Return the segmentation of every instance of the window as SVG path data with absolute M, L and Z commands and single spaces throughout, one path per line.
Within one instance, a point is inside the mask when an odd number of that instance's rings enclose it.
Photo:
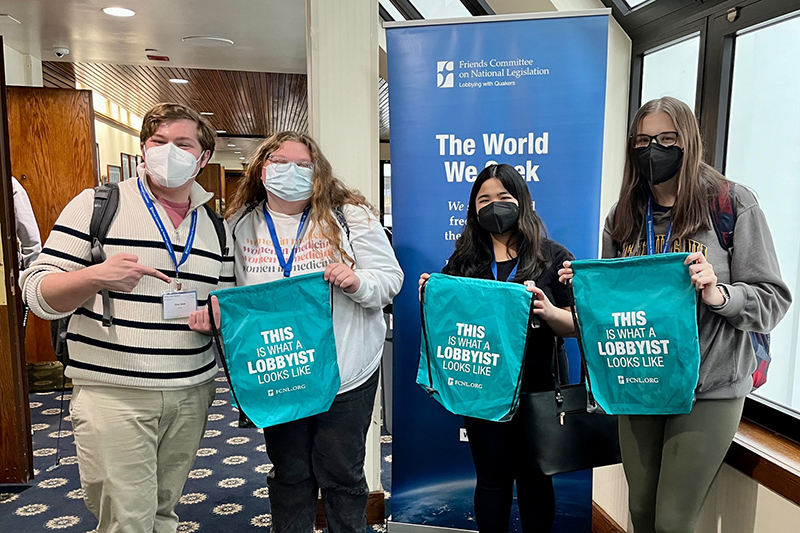
M 784 278 L 796 300 L 772 336 L 772 362 L 767 383 L 748 398 L 745 407 L 745 417 L 800 443 L 800 244 L 800 211 L 796 207 L 800 193 L 800 132 L 796 126 L 800 120 L 797 96 L 800 92 L 800 73 L 795 67 L 800 50 L 800 13 L 797 0 L 719 0 L 703 2 L 688 2 L 681 0 L 627 1 L 627 7 L 641 3 L 640 9 L 622 9 L 622 0 L 603 0 L 632 39 L 630 119 L 641 102 L 666 94 L 680 98 L 695 108 L 706 147 L 706 160 L 731 179 L 755 190 L 770 227 Z
M 401 21 L 406 20 L 404 17 L 392 2 L 391 0 L 379 0 L 379 4 L 384 8 L 395 21 Z
M 738 32 L 735 38 L 731 98 L 728 127 L 725 173 L 731 180 L 749 186 L 757 192 L 760 205 L 767 218 L 780 263 L 782 276 L 796 297 L 800 294 L 800 212 L 797 206 L 800 199 L 800 133 L 796 125 L 800 122 L 800 108 L 797 104 L 797 96 L 800 92 L 800 71 L 789 66 L 800 54 L 800 16 Z M 767 383 L 757 392 L 760 396 L 800 411 L 800 308 L 796 302 L 785 318 L 773 332 L 771 349 L 773 356 Z
M 385 227 L 390 228 L 392 227 L 392 208 L 391 185 L 391 163 L 388 161 L 381 161 L 381 168 L 382 193 L 381 202 L 381 208 L 382 222 Z
M 472 16 L 460 0 L 410 0 L 413 5 L 425 19 L 450 18 L 468 17 Z
M 697 32 L 687 38 L 683 38 L 656 49 L 645 54 L 643 60 L 643 72 L 640 105 L 654 99 L 666 96 L 670 96 L 680 99 L 694 109 L 695 105 L 698 71 L 698 61 L 700 45 L 700 36 Z

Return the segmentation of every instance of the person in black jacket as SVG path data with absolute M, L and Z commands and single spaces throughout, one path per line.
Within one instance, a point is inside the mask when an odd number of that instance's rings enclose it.
M 547 238 L 544 224 L 534 210 L 530 193 L 522 176 L 509 164 L 487 166 L 478 176 L 472 187 L 464 230 L 457 242 L 455 250 L 442 272 L 449 275 L 522 283 L 533 280 L 536 286 L 528 286 L 535 296 L 534 311 L 541 325 L 528 330 L 529 346 L 526 352 L 522 386 L 522 392 L 551 390 L 554 384 L 551 366 L 553 352 L 563 345 L 561 337 L 574 335 L 567 286 L 558 282 L 558 270 L 564 261 L 574 258 L 564 246 Z M 532 471 L 532 462 L 525 445 L 525 419 L 518 413 L 507 423 L 464 417 L 477 477 L 474 505 L 478 527 L 481 533 L 507 533 L 515 481 L 523 533 L 551 532 L 555 511 L 555 501 L 552 478 Z M 429 274 L 421 274 L 420 287 L 428 280 Z

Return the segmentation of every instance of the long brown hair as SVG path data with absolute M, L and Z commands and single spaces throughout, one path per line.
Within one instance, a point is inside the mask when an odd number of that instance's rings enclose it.
M 647 102 L 637 112 L 631 125 L 620 195 L 615 214 L 615 226 L 611 237 L 618 243 L 629 243 L 637 239 L 643 224 L 645 208 L 651 193 L 648 182 L 640 177 L 636 167 L 632 140 L 638 132 L 642 121 L 646 116 L 662 112 L 667 114 L 673 121 L 684 151 L 682 164 L 677 176 L 677 187 L 676 200 L 673 209 L 673 239 L 683 239 L 701 230 L 710 229 L 710 202 L 726 184 L 726 178 L 703 160 L 703 144 L 696 118 L 692 110 L 683 102 L 673 97 L 664 97 Z
M 339 254 L 353 264 L 354 260 L 345 252 L 342 246 L 339 226 L 334 215 L 334 209 L 345 204 L 360 206 L 374 213 L 374 209 L 360 192 L 348 187 L 333 175 L 332 167 L 315 141 L 308 134 L 291 131 L 285 131 L 273 135 L 265 140 L 250 157 L 244 181 L 226 210 L 226 216 L 230 216 L 243 208 L 267 199 L 267 194 L 262 181 L 262 171 L 269 155 L 279 149 L 287 141 L 293 141 L 305 145 L 311 154 L 311 160 L 314 164 L 313 173 L 310 219 L 312 228 L 316 226 Z
M 455 251 L 441 272 L 449 275 L 480 278 L 490 267 L 493 258 L 491 234 L 480 226 L 476 204 L 479 191 L 485 182 L 493 178 L 498 179 L 506 190 L 518 201 L 519 217 L 516 226 L 512 228 L 508 246 L 516 249 L 518 256 L 518 270 L 513 281 L 537 280 L 547 266 L 546 259 L 542 252 L 542 243 L 546 236 L 545 225 L 533 208 L 533 202 L 528 188 L 523 178 L 515 168 L 507 164 L 487 166 L 478 176 L 471 189 L 465 226 L 460 238 L 456 242 Z

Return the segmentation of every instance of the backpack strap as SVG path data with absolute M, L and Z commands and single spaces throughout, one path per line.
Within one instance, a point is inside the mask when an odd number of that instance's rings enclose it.
M 352 245 L 350 230 L 349 225 L 345 216 L 344 211 L 342 205 L 339 205 L 334 208 L 334 213 L 336 218 L 338 222 L 341 227 L 345 232 L 348 243 L 351 249 L 353 256 L 353 260 L 355 264 L 357 257 L 356 256 L 355 251 Z
M 253 203 L 247 205 L 243 214 L 236 220 L 231 229 L 232 238 L 235 243 L 236 240 L 236 229 L 239 223 L 260 204 L 257 202 Z
M 350 244 L 350 229 L 344 213 L 342 205 L 337 205 L 334 210 L 335 215 L 340 225 L 345 231 L 348 242 Z
M 220 247 L 220 252 L 223 259 L 228 253 L 227 238 L 225 230 L 223 217 L 212 209 L 208 204 L 203 204 L 203 205 L 211 221 L 214 225 Z
M 93 209 L 89 230 L 92 264 L 102 263 L 106 258 L 103 245 L 118 208 L 119 204 L 119 186 L 115 183 L 109 183 L 95 189 Z M 108 289 L 102 289 L 101 294 L 103 305 L 103 314 L 102 323 L 104 327 L 110 327 L 112 323 L 112 316 L 110 299 Z
M 721 247 L 726 251 L 731 252 L 733 248 L 733 241 L 735 224 L 737 216 L 737 208 L 734 190 L 734 184 L 729 181 L 726 185 L 720 188 L 716 197 L 712 200 L 711 213 L 712 225 L 716 234 Z

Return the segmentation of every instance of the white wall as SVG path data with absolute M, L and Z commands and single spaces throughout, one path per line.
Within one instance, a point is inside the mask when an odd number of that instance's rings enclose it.
M 3 43 L 5 62 L 5 70 L 6 84 L 10 86 L 35 86 L 40 87 L 43 85 L 41 60 L 28 54 L 23 54 Z
M 121 153 L 136 155 L 141 154 L 140 149 L 139 138 L 133 135 L 127 131 L 110 125 L 99 120 L 95 120 L 95 135 L 96 141 L 99 146 L 100 174 L 106 177 L 107 173 L 107 165 L 121 166 Z
M 121 166 L 121 153 L 131 154 L 135 156 L 141 154 L 139 137 L 138 133 L 142 125 L 142 118 L 106 98 L 93 90 L 93 107 L 95 114 L 95 136 L 96 142 L 99 146 L 100 174 L 107 177 L 107 165 Z M 92 90 L 88 87 L 78 84 L 79 89 Z

